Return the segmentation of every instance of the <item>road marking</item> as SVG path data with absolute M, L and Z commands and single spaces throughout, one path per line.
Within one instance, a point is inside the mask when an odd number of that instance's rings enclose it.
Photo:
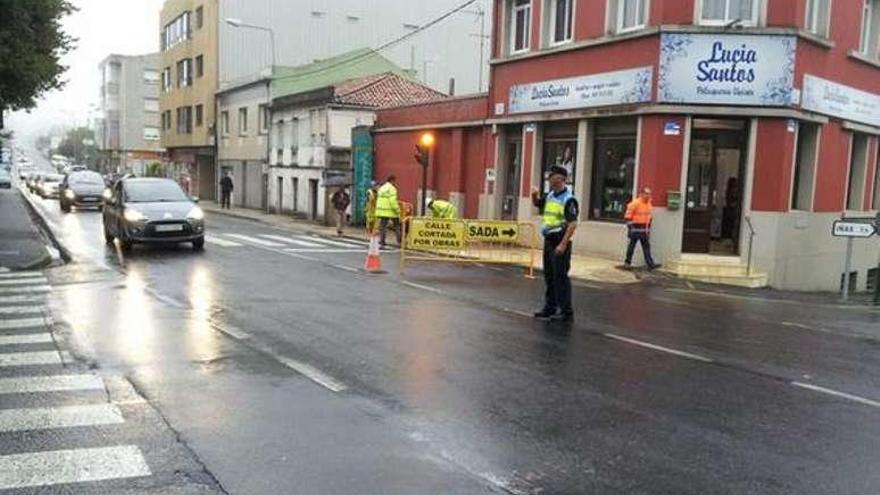
M 318 384 L 334 392 L 338 393 L 348 389 L 345 385 L 310 365 L 288 358 L 276 355 L 276 359 L 283 364 Z
M 0 279 L 8 279 L 31 278 L 44 278 L 44 274 L 41 272 L 8 272 L 4 273 L 0 273 Z
M 83 405 L 47 408 L 15 409 L 0 410 L 0 432 L 26 431 L 117 424 L 124 423 L 124 419 L 119 409 L 114 405 L 106 404 Z
M 39 365 L 62 364 L 61 357 L 59 353 L 55 351 L 43 351 L 39 352 L 32 352 L 10 353 L 0 354 L 0 367 L 28 366 L 33 365 Z
M 711 363 L 715 361 L 710 358 L 661 346 L 633 339 L 610 333 L 604 333 L 603 335 L 609 338 L 646 348 L 679 356 L 707 363 Z
M 7 329 L 22 328 L 43 327 L 52 325 L 52 321 L 51 317 L 39 317 L 37 318 L 24 318 L 18 319 L 0 320 L 0 330 Z
M 301 236 L 296 237 L 307 242 L 316 241 L 324 244 L 333 246 L 346 248 L 357 247 L 367 247 L 369 243 L 365 243 L 360 241 L 348 240 L 350 241 L 334 240 L 328 239 L 315 237 Z
M 35 296 L 17 295 L 15 296 L 0 296 L 0 304 L 9 304 L 32 303 L 45 303 L 45 297 L 41 296 Z
M 432 287 L 411 282 L 407 281 L 402 281 L 401 284 L 414 288 L 431 292 L 439 294 L 443 294 L 443 291 Z
M 810 390 L 845 399 L 870 406 L 880 408 L 880 402 L 854 395 L 806 383 L 794 381 L 790 383 L 794 386 Z
M 33 278 L 29 278 L 7 279 L 0 280 L 0 286 L 8 286 L 31 285 L 43 285 L 47 284 L 48 280 L 44 277 L 35 277 Z
M 206 243 L 217 245 L 223 247 L 240 247 L 243 245 L 236 242 L 230 241 L 213 236 L 207 235 L 206 234 L 205 239 Z
M 6 287 L 0 288 L 0 295 L 15 295 L 24 293 L 28 294 L 39 293 L 48 293 L 51 289 L 47 284 L 42 286 L 14 287 Z
M 255 238 L 243 235 L 237 234 L 223 234 L 227 237 L 231 237 L 245 242 L 259 245 L 269 247 L 282 247 L 284 244 L 279 243 Z
M 0 315 L 10 315 L 33 314 L 41 314 L 49 310 L 44 306 L 36 305 L 38 306 L 14 306 L 0 307 Z
M 326 247 L 326 244 L 322 244 L 315 242 L 300 240 L 281 236 L 273 235 L 260 235 L 260 237 L 288 244 L 291 244 L 303 247 L 312 248 L 319 248 Z
M 135 446 L 118 446 L 112 447 L 52 451 L 0 456 L 0 489 L 13 489 L 106 480 L 149 476 L 152 474 L 139 448 Z
M 360 273 L 360 270 L 356 268 L 350 267 L 343 265 L 336 264 L 332 264 L 328 266 L 330 266 L 334 268 L 349 272 L 356 273 Z
M 52 336 L 48 333 L 37 333 L 35 334 L 5 335 L 0 335 L 0 346 L 5 345 L 29 344 L 44 343 L 52 343 L 53 341 Z
M 59 375 L 57 376 L 36 376 L 9 378 L 0 379 L 0 394 L 36 393 L 45 392 L 53 392 L 87 390 L 104 390 L 104 384 L 100 377 L 93 375 Z
M 317 249 L 313 248 L 288 248 L 283 251 L 291 253 L 363 253 L 367 250 L 363 248 L 350 248 L 346 249 L 336 248 L 321 248 Z

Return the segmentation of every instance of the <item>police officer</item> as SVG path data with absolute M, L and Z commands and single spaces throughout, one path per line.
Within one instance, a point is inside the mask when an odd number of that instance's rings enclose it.
M 434 218 L 449 219 L 453 219 L 457 218 L 457 209 L 455 205 L 448 201 L 441 199 L 431 199 L 427 205 L 433 217 Z
M 550 191 L 541 195 L 537 189 L 532 191 L 532 203 L 541 210 L 542 218 L 542 233 L 544 237 L 543 268 L 546 288 L 544 308 L 534 314 L 535 318 L 567 322 L 573 319 L 571 284 L 569 277 L 571 257 L 571 241 L 576 229 L 579 210 L 578 202 L 566 184 L 568 176 L 567 170 L 560 166 L 552 166 L 549 177 Z

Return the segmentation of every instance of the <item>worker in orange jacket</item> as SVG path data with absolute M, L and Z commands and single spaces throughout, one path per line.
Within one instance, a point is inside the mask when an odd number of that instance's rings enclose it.
M 651 255 L 650 238 L 650 232 L 652 220 L 652 203 L 651 201 L 652 193 L 650 188 L 644 187 L 636 198 L 628 204 L 625 216 L 627 222 L 629 243 L 626 255 L 625 266 L 626 269 L 631 269 L 632 265 L 632 260 L 637 243 L 641 243 L 644 256 L 648 269 L 653 270 L 660 267 L 660 264 L 655 263 Z

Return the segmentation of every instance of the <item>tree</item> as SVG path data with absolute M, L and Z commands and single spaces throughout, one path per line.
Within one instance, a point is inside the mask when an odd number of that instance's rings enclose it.
M 64 83 L 61 77 L 66 69 L 60 62 L 61 57 L 72 49 L 74 40 L 61 30 L 61 19 L 76 10 L 68 0 L 0 0 L 0 85 L 0 128 L 3 127 L 2 118 L 3 112 L 34 108 L 38 98 L 45 92 L 63 87 Z
M 95 145 L 94 131 L 86 127 L 79 127 L 67 131 L 66 135 L 57 148 L 56 153 L 63 155 L 71 159 L 78 164 L 83 164 L 91 168 L 96 168 L 97 160 L 99 157 L 99 153 Z

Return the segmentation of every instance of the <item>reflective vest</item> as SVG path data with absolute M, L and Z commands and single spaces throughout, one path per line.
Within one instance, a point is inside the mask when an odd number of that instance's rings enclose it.
M 546 195 L 545 200 L 542 218 L 542 233 L 545 235 L 561 232 L 566 228 L 565 207 L 568 201 L 574 197 L 570 190 L 567 188 L 558 193 L 551 192 Z
M 434 200 L 431 205 L 431 209 L 433 217 L 447 219 L 455 219 L 457 216 L 457 210 L 454 204 L 444 200 Z
M 628 204 L 625 219 L 635 225 L 650 225 L 652 221 L 652 204 L 650 200 L 644 202 L 641 198 L 636 198 Z
M 389 182 L 384 184 L 379 188 L 375 215 L 379 218 L 400 218 L 400 207 L 398 201 L 398 197 L 397 188 Z

